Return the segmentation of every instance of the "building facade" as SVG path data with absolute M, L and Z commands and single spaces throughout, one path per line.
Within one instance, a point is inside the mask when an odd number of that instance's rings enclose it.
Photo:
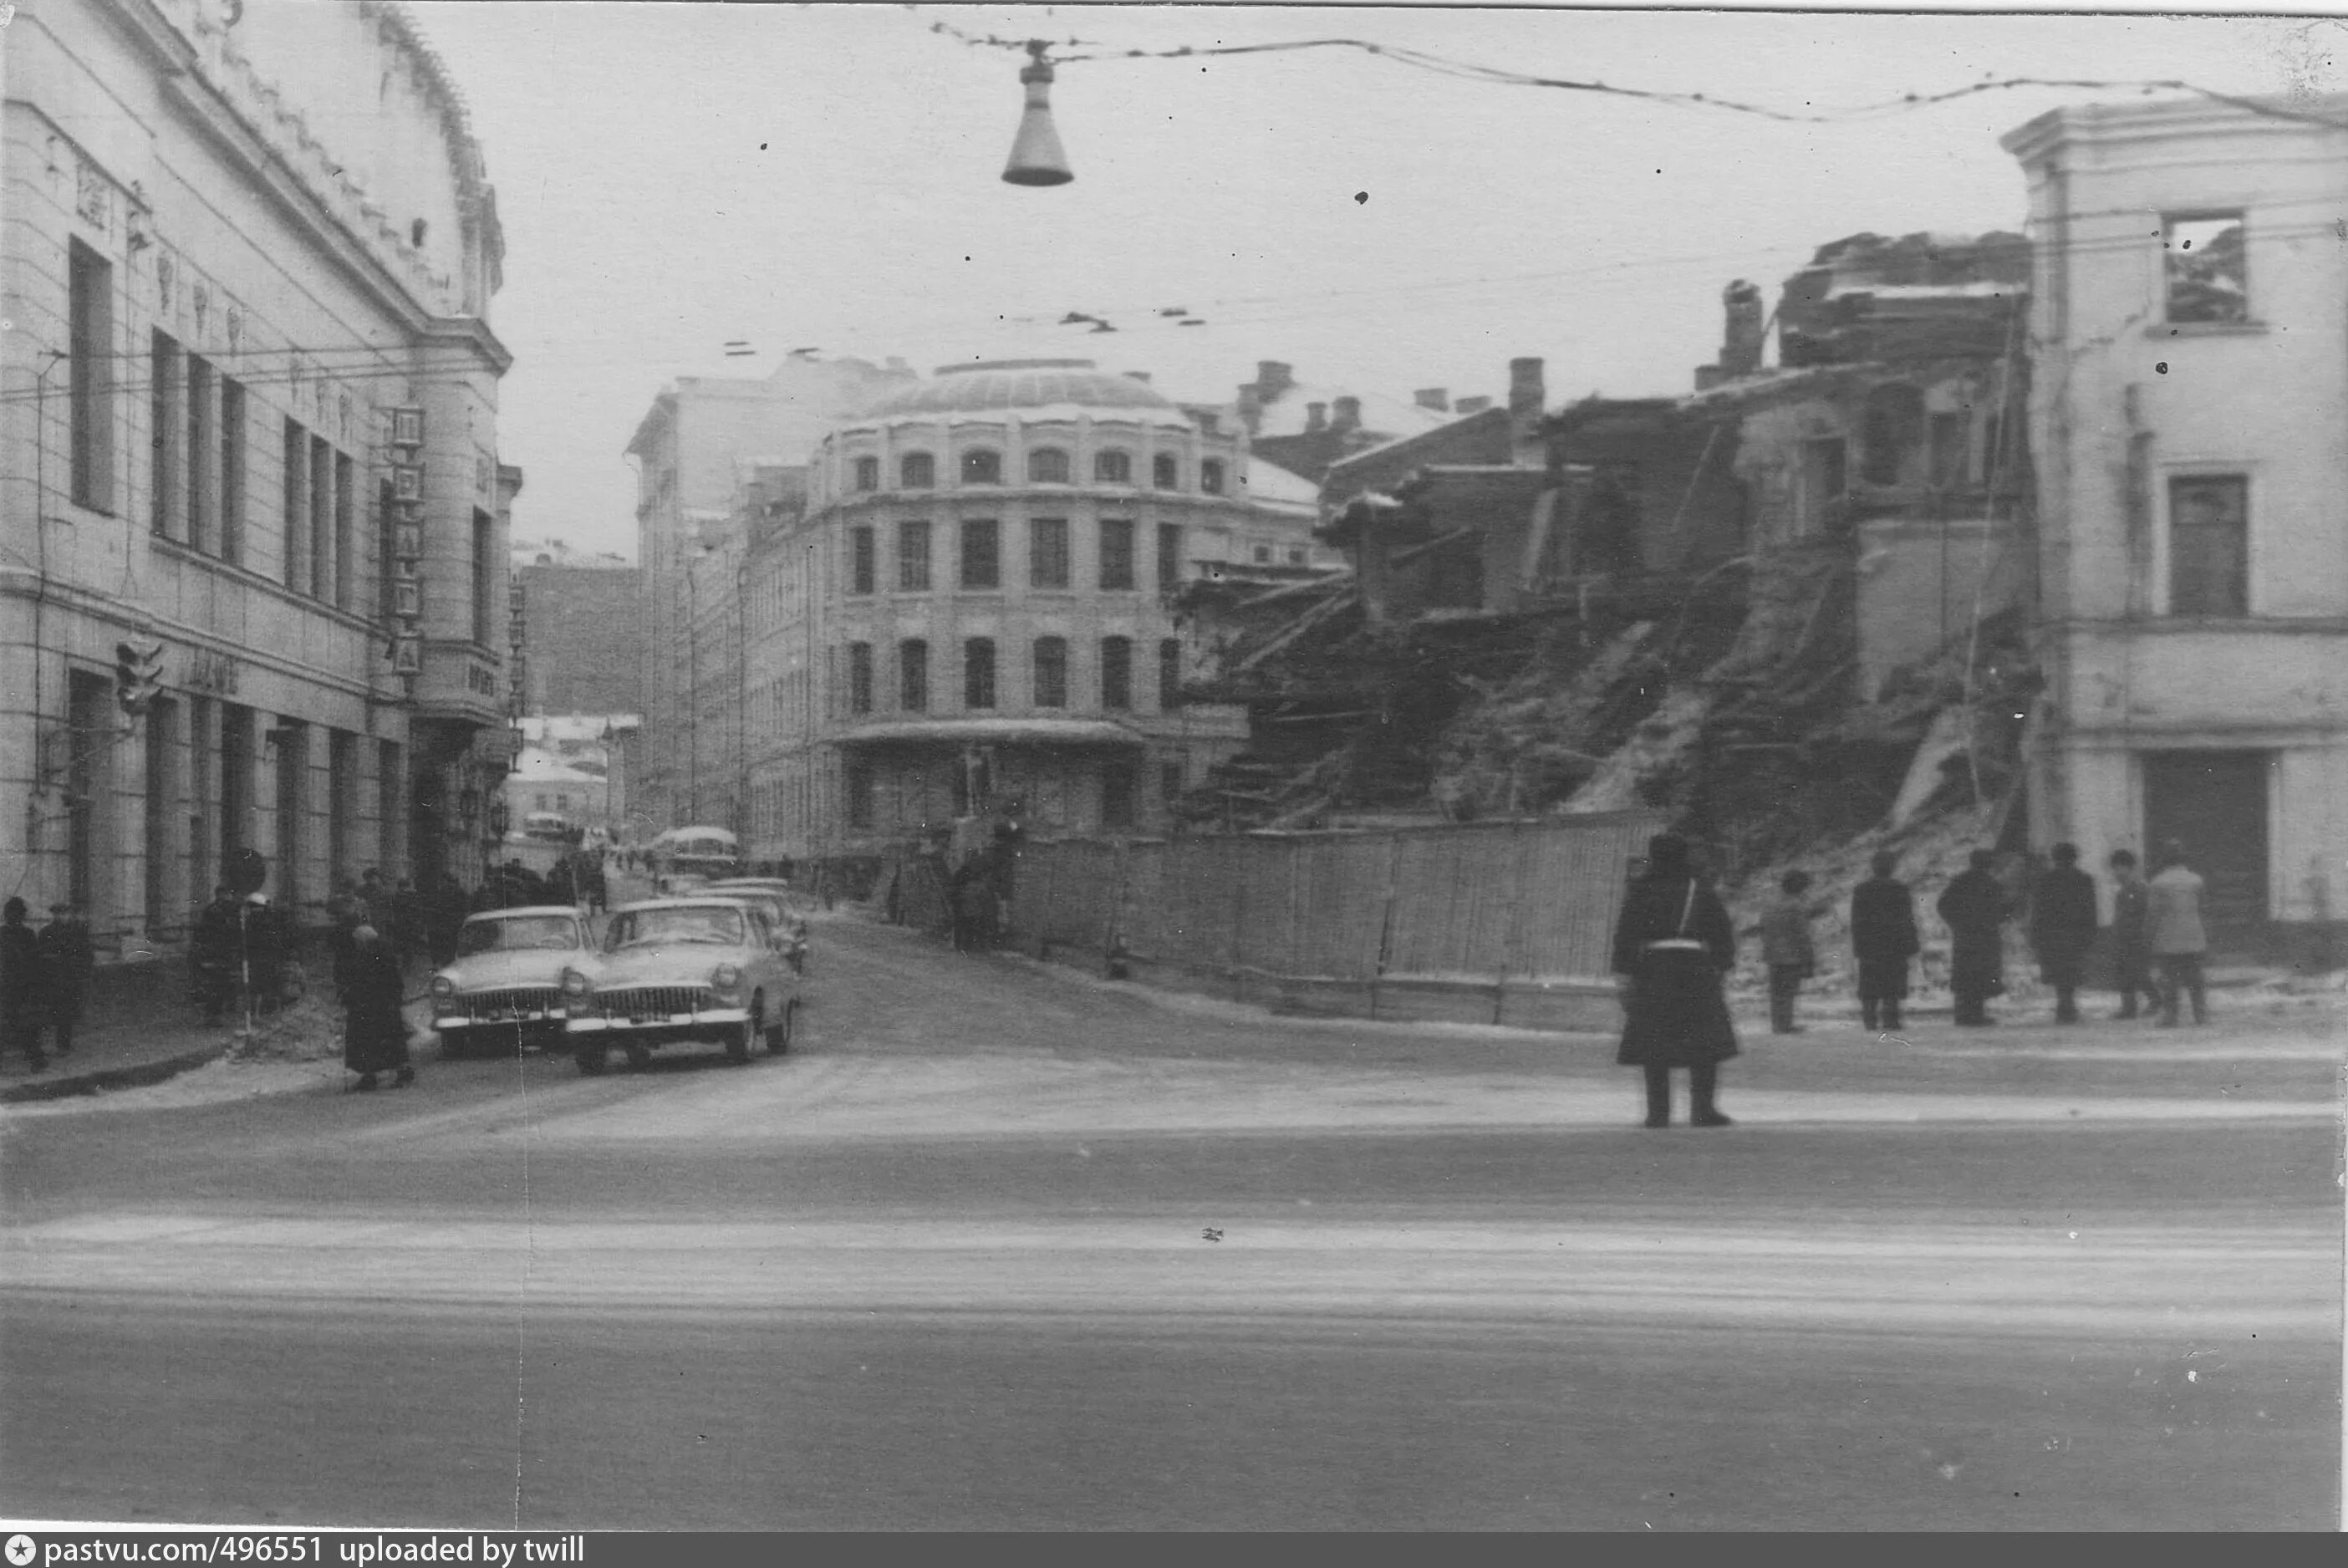
M 792 356 L 765 377 L 681 377 L 656 397 L 625 449 L 638 468 L 637 562 L 642 577 L 638 652 L 644 771 L 637 780 L 636 807 L 664 827 L 695 825 L 725 803 L 709 798 L 710 785 L 698 768 L 714 741 L 700 725 L 700 706 L 711 698 L 703 672 L 722 652 L 705 639 L 723 631 L 717 605 L 703 603 L 701 589 L 713 573 L 699 560 L 707 550 L 726 548 L 727 527 L 745 472 L 759 464 L 798 466 L 830 424 L 913 377 L 902 366 Z
M 494 196 L 457 89 L 401 6 L 336 0 L 42 0 L 14 8 L 5 57 L 5 218 L 0 218 L 0 883 L 35 903 L 67 897 L 85 906 L 107 946 L 123 953 L 173 947 L 231 861 L 256 851 L 279 903 L 315 918 L 334 881 L 372 865 L 390 876 L 477 875 L 505 742 L 505 507 L 520 477 L 496 461 L 497 386 L 510 358 L 486 321 L 503 255 Z
M 1265 547 L 1281 559 L 1309 545 L 1310 513 L 1287 500 L 1260 507 L 1250 499 L 1245 426 L 1185 410 L 1137 377 L 1105 373 L 1082 359 L 953 366 L 839 424 L 816 450 L 803 516 L 785 519 L 754 542 L 746 569 L 750 858 L 773 860 L 873 853 L 976 816 L 1012 817 L 1036 837 L 1164 832 L 1172 825 L 1171 803 L 1242 741 L 1239 710 L 1183 700 L 1197 654 L 1170 602 L 1183 583 Z
M 2348 483 L 2348 266 L 2334 225 L 2348 201 L 2348 97 L 2256 108 L 2197 101 L 2066 108 L 2035 119 L 2003 139 L 2027 173 L 2035 265 L 2031 335 L 2039 351 L 2030 408 L 2039 489 L 2044 696 L 2034 723 L 2031 811 L 2035 839 L 2075 841 L 2088 860 L 2179 841 L 2209 884 L 2208 907 L 2224 945 L 2336 945 L 2348 894 L 2348 552 L 2342 548 Z
M 530 716 L 640 712 L 642 665 L 638 624 L 643 591 L 641 572 L 617 557 L 516 549 L 511 570 L 525 621 L 521 710 Z

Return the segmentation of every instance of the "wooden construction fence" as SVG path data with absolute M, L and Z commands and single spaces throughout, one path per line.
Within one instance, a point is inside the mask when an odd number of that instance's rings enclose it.
M 1611 934 L 1632 861 L 1666 823 L 1658 813 L 1625 812 L 1501 823 L 1449 825 L 1358 832 L 1251 835 L 1130 843 L 1066 841 L 1025 845 L 1018 854 L 1005 934 L 1012 945 L 1042 957 L 1103 967 L 1150 984 L 1252 1001 L 1283 1012 L 1610 1030 L 1619 1023 L 1611 975 Z

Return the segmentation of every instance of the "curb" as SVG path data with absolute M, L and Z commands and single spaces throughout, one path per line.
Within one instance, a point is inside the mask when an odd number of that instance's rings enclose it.
M 156 1060 L 70 1076 L 48 1077 L 0 1088 L 0 1104 L 26 1103 L 94 1094 L 107 1090 L 155 1084 L 206 1065 L 227 1054 L 235 1043 L 231 1039 Z

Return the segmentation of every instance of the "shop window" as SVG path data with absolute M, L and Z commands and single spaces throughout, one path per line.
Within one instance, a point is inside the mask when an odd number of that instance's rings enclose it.
M 2177 477 L 2169 482 L 2169 603 L 2171 614 L 2181 616 L 2241 617 L 2249 614 L 2247 481 L 2241 475 Z
M 1069 455 L 1066 450 L 1053 448 L 1044 448 L 1032 450 L 1027 457 L 1027 477 L 1030 483 L 1065 484 L 1069 482 L 1071 471 Z
M 900 459 L 900 484 L 902 489 L 928 489 L 935 486 L 935 463 L 933 456 L 926 452 L 910 452 Z
M 1098 525 L 1098 566 L 1100 589 L 1107 591 L 1130 591 L 1136 588 L 1134 549 L 1135 524 L 1129 520 L 1101 520 Z
M 1030 522 L 1030 586 L 1036 589 L 1063 590 L 1070 588 L 1071 579 L 1069 523 L 1066 519 L 1035 519 Z
M 1034 704 L 1038 707 L 1062 708 L 1067 707 L 1067 645 L 1065 638 L 1046 635 L 1035 641 L 1033 651 Z
M 2243 216 L 2240 211 L 2165 215 L 2163 222 L 2167 321 L 2181 324 L 2237 324 L 2250 321 Z
M 1097 482 L 1123 485 L 1131 483 L 1132 469 L 1131 455 L 1125 450 L 1112 449 L 1097 451 L 1094 462 L 1094 476 Z
M 968 590 L 993 590 L 1000 587 L 999 524 L 994 520 L 965 520 L 961 529 L 960 587 Z
M 963 451 L 959 463 L 962 483 L 978 485 L 994 485 L 1002 482 L 1002 461 L 1000 453 L 990 449 L 973 449 Z

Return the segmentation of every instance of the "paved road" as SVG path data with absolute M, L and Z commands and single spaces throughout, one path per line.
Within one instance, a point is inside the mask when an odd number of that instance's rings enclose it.
M 428 1063 L 418 1088 L 366 1097 L 305 1089 L 206 1106 L 140 1090 L 100 1105 L 9 1109 L 0 1120 L 0 1512 L 17 1517 L 597 1528 L 2325 1528 L 2338 1522 L 2341 1251 L 2331 1014 L 2185 1032 L 1921 1030 L 1904 1047 L 1827 1032 L 1756 1042 L 1728 1075 L 1729 1130 L 1639 1130 L 1635 1085 L 1602 1041 L 1269 1020 L 944 953 L 899 931 L 822 925 L 801 1051 L 737 1068 L 713 1054 L 588 1081 L 561 1061 Z

